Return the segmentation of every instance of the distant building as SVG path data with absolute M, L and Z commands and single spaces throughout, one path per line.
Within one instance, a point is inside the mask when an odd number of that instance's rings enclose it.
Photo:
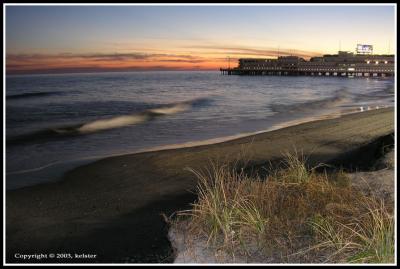
M 351 52 L 343 51 L 339 51 L 336 55 L 325 55 L 318 57 L 313 57 L 308 61 L 302 58 L 295 56 L 284 56 L 273 59 L 259 58 L 245 58 L 239 59 L 239 64 L 237 68 L 220 69 L 223 74 L 248 75 L 320 75 L 329 76 L 363 76 L 367 77 L 372 76 L 394 76 L 394 55 L 378 55 L 362 53 L 355 54 Z

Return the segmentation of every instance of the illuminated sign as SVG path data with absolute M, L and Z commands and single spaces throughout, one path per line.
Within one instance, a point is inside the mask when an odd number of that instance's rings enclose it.
M 373 46 L 371 45 L 357 44 L 356 52 L 359 54 L 372 54 L 373 50 Z

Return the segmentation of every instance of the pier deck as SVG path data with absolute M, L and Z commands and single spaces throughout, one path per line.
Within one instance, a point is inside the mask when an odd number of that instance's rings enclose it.
M 251 69 L 229 68 L 220 68 L 221 75 L 239 75 L 260 76 L 264 75 L 287 76 L 327 76 L 350 77 L 390 77 L 394 76 L 394 72 L 387 71 L 375 72 L 377 71 L 360 70 L 348 71 L 342 69 L 334 70 L 311 70 L 287 69 Z

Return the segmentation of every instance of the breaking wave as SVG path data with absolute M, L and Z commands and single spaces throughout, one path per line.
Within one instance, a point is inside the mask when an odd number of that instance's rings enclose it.
M 393 98 L 395 94 L 393 85 L 389 85 L 389 86 L 366 93 L 357 93 L 356 95 L 357 99 L 368 100 L 375 100 L 385 98 L 389 98 L 393 99 Z
M 62 138 L 69 136 L 75 136 L 84 134 L 88 134 L 111 129 L 119 128 L 132 125 L 136 125 L 142 123 L 147 122 L 159 117 L 181 113 L 190 110 L 194 107 L 203 105 L 209 103 L 211 99 L 205 98 L 200 98 L 171 104 L 163 105 L 158 107 L 147 109 L 141 112 L 133 114 L 117 116 L 109 118 L 101 119 L 83 123 L 66 126 L 50 128 L 38 131 L 33 133 L 7 138 L 7 145 L 10 145 L 43 140 Z
M 334 96 L 320 100 L 316 100 L 293 104 L 271 104 L 270 106 L 272 111 L 278 113 L 301 113 L 310 112 L 315 110 L 326 109 L 332 108 L 343 104 L 350 101 L 351 97 L 349 93 L 344 89 L 343 89 L 336 92 Z
M 118 128 L 130 125 L 133 125 L 149 121 L 156 117 L 164 115 L 169 115 L 174 114 L 188 110 L 190 106 L 186 104 L 179 104 L 169 107 L 162 107 L 148 110 L 144 112 L 138 114 L 118 116 L 113 118 L 96 120 L 91 122 L 86 123 L 77 128 L 76 131 L 79 133 L 90 133 L 99 131 L 104 130 Z M 55 129 L 55 131 L 61 133 L 65 132 L 65 129 L 61 128 L 62 129 Z

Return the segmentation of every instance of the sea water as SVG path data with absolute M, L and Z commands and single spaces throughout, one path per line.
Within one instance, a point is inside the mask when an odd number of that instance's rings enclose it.
M 190 72 L 162 71 L 156 72 L 132 72 L 31 75 L 14 75 L 6 77 L 6 188 L 13 189 L 60 179 L 66 171 L 84 163 L 108 156 L 136 152 L 173 145 L 191 145 L 199 141 L 218 141 L 244 134 L 273 129 L 299 122 L 323 118 L 329 116 L 394 106 L 394 79 L 284 76 L 225 76 L 217 72 L 194 71 Z

